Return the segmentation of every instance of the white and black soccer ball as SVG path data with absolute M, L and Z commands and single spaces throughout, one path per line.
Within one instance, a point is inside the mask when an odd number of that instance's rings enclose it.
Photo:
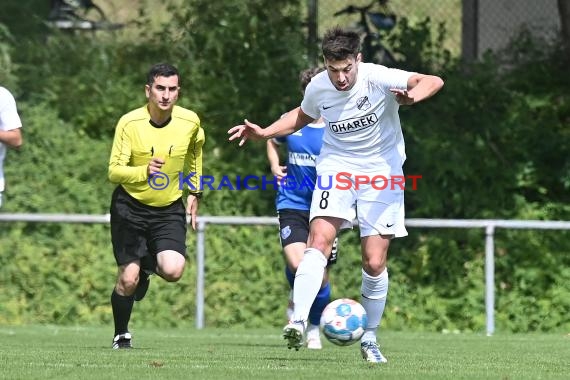
M 324 310 L 321 317 L 321 328 L 324 335 L 331 343 L 341 346 L 345 346 L 353 344 L 361 339 L 367 324 L 367 315 L 365 310 L 361 304 L 351 299 L 345 298 L 335 300 L 328 304 Z

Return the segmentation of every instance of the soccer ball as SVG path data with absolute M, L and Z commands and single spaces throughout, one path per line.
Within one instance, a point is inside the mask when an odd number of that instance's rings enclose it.
M 335 300 L 327 305 L 322 314 L 320 323 L 324 336 L 332 343 L 341 346 L 345 346 L 353 344 L 361 338 L 367 325 L 367 315 L 365 310 L 361 304 L 351 299 L 345 298 Z

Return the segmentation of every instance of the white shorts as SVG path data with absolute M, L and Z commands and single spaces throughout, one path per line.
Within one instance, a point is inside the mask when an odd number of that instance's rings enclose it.
M 408 235 L 405 225 L 404 192 L 398 185 L 394 186 L 384 179 L 388 176 L 363 175 L 358 178 L 339 175 L 338 171 L 320 174 L 313 194 L 310 213 L 310 219 L 325 216 L 340 218 L 345 220 L 340 229 L 351 228 L 356 213 L 361 237 L 376 235 L 392 235 L 396 237 L 403 237 Z M 365 183 L 367 177 L 370 183 Z

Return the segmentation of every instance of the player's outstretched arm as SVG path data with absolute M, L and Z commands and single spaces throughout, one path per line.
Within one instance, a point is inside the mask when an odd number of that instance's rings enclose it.
M 442 88 L 444 84 L 443 80 L 439 77 L 433 75 L 415 74 L 408 79 L 407 90 L 391 89 L 392 93 L 396 95 L 397 102 L 401 105 L 409 105 L 417 103 L 430 97 L 437 93 Z
M 250 122 L 246 119 L 242 125 L 238 125 L 228 130 L 228 134 L 230 134 L 229 141 L 240 139 L 239 146 L 241 146 L 249 139 L 256 140 L 284 136 L 291 134 L 308 124 L 314 121 L 314 119 L 303 112 L 299 106 L 293 110 L 289 112 L 284 116 L 276 121 L 266 128 L 262 128 L 258 125 Z

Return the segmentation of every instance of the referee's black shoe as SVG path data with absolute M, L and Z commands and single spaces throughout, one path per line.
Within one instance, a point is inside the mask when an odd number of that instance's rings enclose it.
M 113 340 L 112 347 L 114 349 L 128 349 L 132 348 L 132 337 L 131 335 L 128 331 L 127 333 L 119 334 L 115 336 Z

